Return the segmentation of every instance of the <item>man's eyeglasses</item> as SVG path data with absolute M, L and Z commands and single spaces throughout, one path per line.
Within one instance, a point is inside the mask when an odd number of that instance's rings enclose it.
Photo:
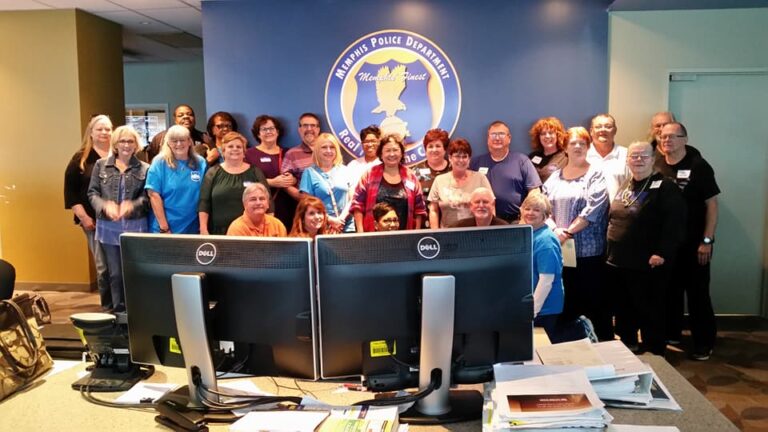
M 666 135 L 661 135 L 660 138 L 661 139 L 663 140 L 668 139 L 685 138 L 686 136 L 685 135 L 671 134 L 664 134 Z
M 506 137 L 508 134 L 504 132 L 492 132 L 488 135 L 492 138 L 497 139 Z
M 315 124 L 314 124 L 303 123 L 299 124 L 300 128 L 308 129 L 312 129 L 319 128 L 319 125 Z

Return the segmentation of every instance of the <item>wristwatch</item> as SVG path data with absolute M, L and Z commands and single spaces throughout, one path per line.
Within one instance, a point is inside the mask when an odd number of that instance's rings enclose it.
M 703 237 L 702 243 L 706 245 L 710 245 L 714 243 L 714 238 L 708 237 L 704 236 L 706 237 Z

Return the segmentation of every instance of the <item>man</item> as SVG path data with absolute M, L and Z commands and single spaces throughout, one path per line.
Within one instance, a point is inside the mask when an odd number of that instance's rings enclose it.
M 206 157 L 206 151 L 211 141 L 210 137 L 207 133 L 195 129 L 195 114 L 193 110 L 189 105 L 181 104 L 174 109 L 173 119 L 176 125 L 180 125 L 189 129 L 190 133 L 195 149 L 201 156 Z M 166 130 L 158 133 L 153 137 L 150 144 L 136 156 L 143 161 L 150 163 L 154 157 L 158 154 L 161 148 L 166 131 Z
M 689 149 L 686 129 L 680 122 L 671 122 L 662 127 L 660 138 L 660 144 L 664 157 L 656 160 L 656 169 L 664 175 L 675 181 L 682 191 L 688 207 L 686 226 L 685 239 L 679 253 L 678 263 L 673 272 L 673 281 L 668 292 L 668 340 L 672 343 L 679 342 L 682 329 L 683 307 L 683 295 L 687 295 L 690 329 L 693 341 L 693 351 L 690 356 L 695 360 L 708 360 L 714 346 L 716 335 L 716 323 L 709 291 L 710 273 L 714 236 L 718 215 L 718 205 L 717 196 L 720 192 L 712 167 L 699 155 L 693 154 Z
M 591 120 L 590 134 L 592 139 L 592 143 L 587 153 L 587 161 L 598 168 L 602 169 L 603 173 L 605 179 L 609 197 L 609 202 L 613 201 L 619 189 L 625 182 L 628 177 L 628 173 L 626 165 L 627 151 L 625 147 L 617 145 L 614 140 L 617 131 L 615 119 L 609 114 L 599 114 Z
M 508 222 L 513 222 L 519 219 L 520 205 L 527 195 L 529 191 L 536 190 L 541 186 L 541 182 L 533 165 L 528 157 L 520 153 L 508 151 L 511 141 L 510 129 L 503 121 L 495 121 L 489 126 L 487 142 L 489 153 L 472 158 L 470 169 L 477 171 L 487 176 L 496 199 L 496 216 Z
M 304 170 L 313 164 L 312 143 L 321 131 L 319 116 L 313 113 L 305 113 L 300 116 L 298 127 L 298 131 L 301 138 L 301 143 L 287 151 L 283 160 L 281 168 L 282 173 L 288 172 L 296 178 L 296 185 L 285 188 L 286 192 L 296 201 L 300 201 L 300 194 L 297 185 L 301 184 L 301 177 Z
M 229 227 L 226 234 L 230 236 L 284 237 L 287 237 L 287 231 L 284 225 L 281 221 L 267 213 L 270 206 L 270 194 L 267 186 L 261 183 L 252 183 L 245 188 L 242 197 L 242 201 L 244 210 L 243 214 L 232 222 Z
M 674 114 L 668 111 L 663 111 L 661 112 L 657 112 L 652 118 L 649 133 L 649 141 L 657 153 L 657 160 L 663 156 L 663 149 L 660 143 L 661 130 L 665 125 L 676 121 Z M 686 145 L 686 152 L 696 156 L 700 156 L 700 152 L 693 147 Z
M 483 187 L 479 187 L 473 191 L 470 197 L 470 210 L 473 216 L 457 221 L 454 227 L 472 227 L 476 226 L 481 227 L 495 225 L 507 225 L 506 221 L 494 216 L 495 198 L 492 191 Z

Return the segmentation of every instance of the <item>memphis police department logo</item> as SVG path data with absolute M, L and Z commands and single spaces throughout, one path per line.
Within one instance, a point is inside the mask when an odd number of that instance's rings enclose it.
M 458 121 L 461 107 L 461 94 L 459 80 L 455 70 L 445 53 L 430 40 L 418 34 L 401 30 L 383 30 L 362 37 L 349 46 L 336 61 L 330 72 L 326 87 L 326 115 L 333 131 L 348 152 L 355 158 L 363 155 L 359 130 L 372 124 L 378 125 L 384 134 L 396 132 L 406 139 L 406 164 L 416 164 L 425 158 L 422 141 L 424 134 L 431 128 L 441 128 L 452 134 Z

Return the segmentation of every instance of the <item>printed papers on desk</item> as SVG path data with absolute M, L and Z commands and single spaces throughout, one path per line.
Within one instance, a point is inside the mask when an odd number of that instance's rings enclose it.
M 656 378 L 657 384 L 654 388 L 654 374 L 652 369 L 641 361 L 620 340 L 593 344 L 585 339 L 577 341 L 538 347 L 536 352 L 544 365 L 576 365 L 584 367 L 595 391 L 604 402 L 610 406 L 680 410 L 679 406 Z
M 609 424 L 612 419 L 590 384 L 583 368 L 571 366 L 514 365 L 495 365 L 494 369 L 495 381 L 490 391 L 490 416 L 485 416 L 484 429 L 491 431 L 543 428 L 580 427 L 601 428 Z

